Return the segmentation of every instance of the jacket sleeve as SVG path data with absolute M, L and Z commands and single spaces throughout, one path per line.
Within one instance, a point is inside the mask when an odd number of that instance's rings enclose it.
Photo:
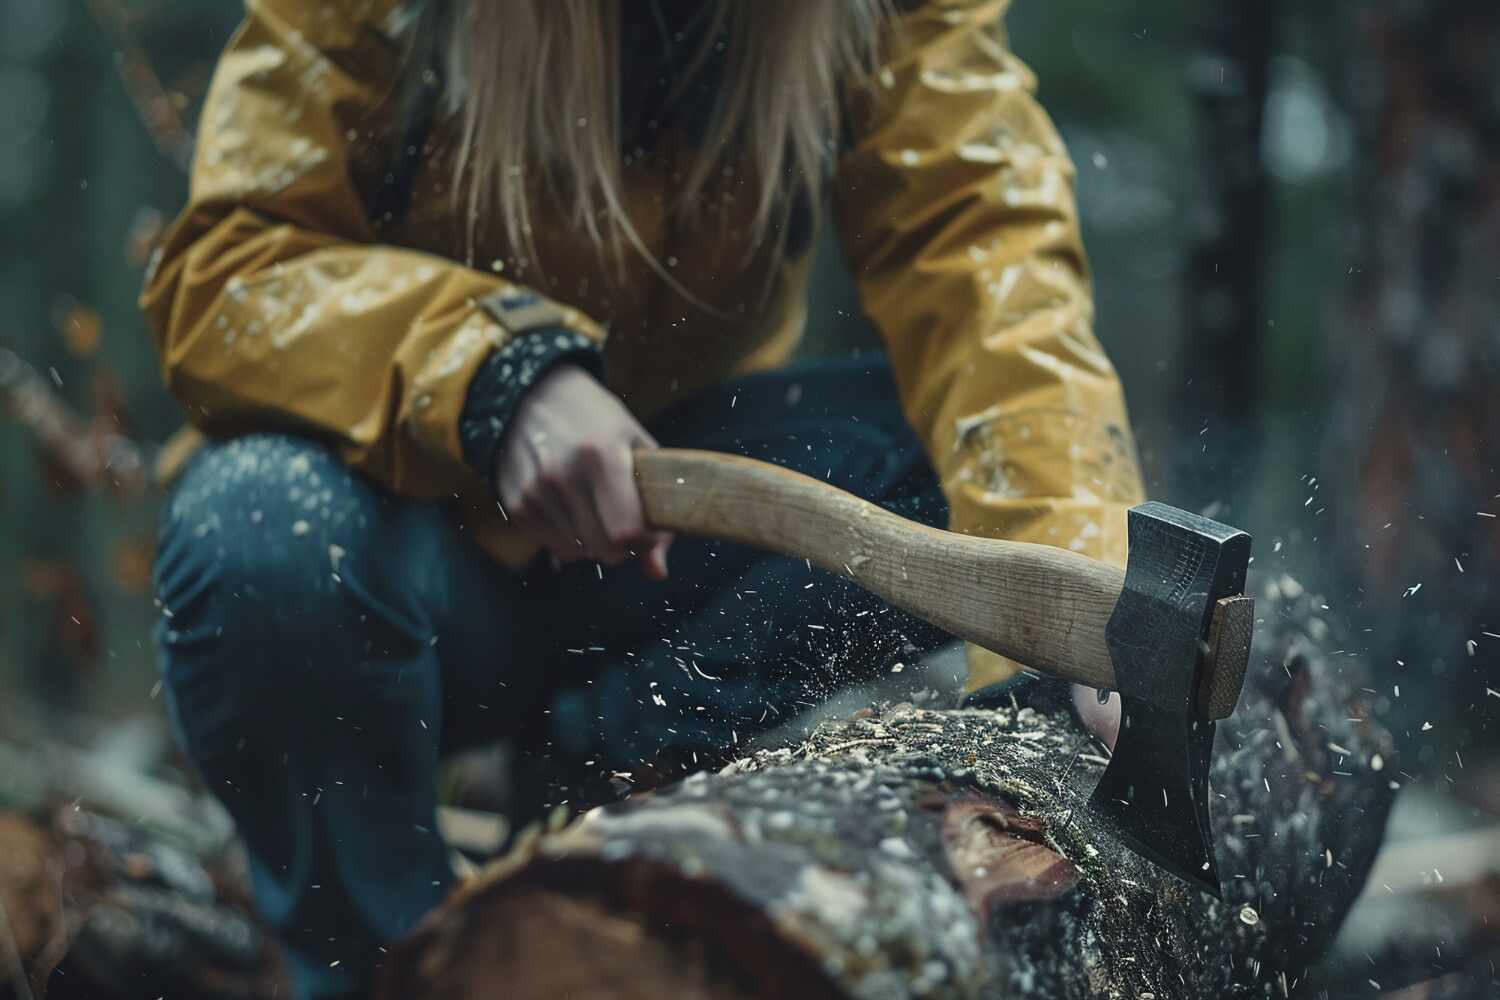
M 604 334 L 589 318 L 490 273 L 423 253 L 379 245 L 355 171 L 377 152 L 401 51 L 390 35 L 395 0 L 248 0 L 246 19 L 219 63 L 202 118 L 188 207 L 172 227 L 141 299 L 155 335 L 168 387 L 186 407 L 190 421 L 209 435 L 280 428 L 318 436 L 334 445 L 348 462 L 401 494 L 427 498 L 447 497 L 479 479 L 465 464 L 466 442 L 459 424 L 491 426 L 482 406 L 465 408 L 468 385 L 499 348 L 527 333 L 599 342 Z M 469 434 L 468 455 L 494 452 L 482 429 Z
M 884 65 L 870 87 L 850 100 L 851 140 L 835 178 L 839 229 L 866 308 L 885 341 L 908 418 L 925 443 L 951 505 L 950 527 L 957 531 L 1050 544 L 1123 564 L 1126 552 L 1125 511 L 1143 495 L 1120 382 L 1093 333 L 1093 305 L 1073 194 L 1074 169 L 1058 134 L 1033 96 L 1036 81 L 1005 45 L 1000 22 L 1009 0 L 932 0 L 914 5 L 897 21 Z M 970 690 L 1013 674 L 1014 665 L 971 648 Z

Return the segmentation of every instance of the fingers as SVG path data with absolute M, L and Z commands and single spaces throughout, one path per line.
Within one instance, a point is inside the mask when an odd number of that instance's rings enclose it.
M 502 506 L 516 527 L 565 562 L 590 560 L 613 566 L 632 556 L 639 559 L 647 575 L 664 580 L 671 537 L 649 529 L 634 472 L 633 449 L 655 449 L 656 443 L 618 398 L 580 370 L 574 378 L 568 372 L 552 373 L 530 389 L 498 453 L 495 479 Z
M 577 542 L 569 542 L 573 532 L 559 519 L 558 511 L 562 501 L 544 495 L 540 489 L 533 488 L 511 500 L 502 499 L 502 505 L 509 520 L 520 532 L 560 559 L 568 558 L 570 550 L 577 551 Z
M 600 482 L 608 473 L 603 450 L 597 445 L 586 443 L 577 447 L 564 462 L 542 472 L 555 494 L 560 497 L 569 528 L 577 541 L 572 560 L 586 559 L 613 564 L 619 558 L 611 555 L 612 549 L 595 501 Z
M 508 452 L 497 477 L 497 487 L 503 509 L 508 519 L 517 529 L 543 546 L 559 559 L 576 559 L 579 546 L 567 514 L 566 505 L 543 474 L 540 453 L 532 441 L 519 441 Z
M 1118 696 L 1112 693 L 1107 703 L 1099 703 L 1097 690 L 1076 683 L 1072 689 L 1072 699 L 1076 713 L 1087 729 L 1097 737 L 1113 752 L 1121 720 L 1121 702 Z
M 626 447 L 620 446 L 603 455 L 602 475 L 595 480 L 592 496 L 597 517 L 604 537 L 609 565 L 614 565 L 646 547 L 655 537 L 647 525 L 638 487 L 635 480 L 632 452 Z
M 534 488 L 540 499 L 538 503 L 547 523 L 547 547 L 560 562 L 574 562 L 590 557 L 582 531 L 576 522 L 577 501 L 569 496 L 560 479 L 547 476 L 545 471 Z
M 639 490 L 634 481 L 633 457 L 631 463 L 631 492 L 637 508 L 641 509 L 640 524 L 645 535 L 646 547 L 637 557 L 642 569 L 649 578 L 664 582 L 669 576 L 668 553 L 675 537 L 670 533 L 649 530 L 641 504 Z M 631 450 L 656 450 L 659 446 L 655 439 L 643 428 L 638 427 Z
M 619 564 L 646 538 L 639 498 L 634 486 L 628 452 L 618 447 L 610 451 L 585 443 L 573 450 L 565 460 L 557 460 L 539 448 L 523 461 L 514 461 L 501 483 L 502 497 L 511 496 L 508 512 L 521 530 L 532 535 L 563 562 L 589 560 L 612 566 Z
M 672 535 L 667 533 L 656 533 L 650 548 L 639 557 L 641 566 L 648 577 L 658 581 L 664 581 L 669 578 L 668 551 L 674 539 Z

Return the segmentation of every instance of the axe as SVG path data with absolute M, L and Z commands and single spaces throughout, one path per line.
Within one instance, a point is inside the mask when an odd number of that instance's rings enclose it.
M 1152 501 L 1128 511 L 1129 558 L 1126 570 L 1054 546 L 972 537 L 917 524 L 823 482 L 767 463 L 713 452 L 667 449 L 637 452 L 634 463 L 647 520 L 656 529 L 728 540 L 809 560 L 946 631 L 1052 676 L 1121 694 L 1122 721 L 1113 753 L 1089 803 L 1138 855 L 1218 897 L 1220 889 L 1209 818 L 1207 777 L 1216 721 L 1233 713 L 1248 665 L 1254 602 L 1243 594 L 1251 539 L 1243 531 Z

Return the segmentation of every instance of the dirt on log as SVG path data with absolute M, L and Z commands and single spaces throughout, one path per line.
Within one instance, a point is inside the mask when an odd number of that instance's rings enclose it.
M 816 997 L 897 1000 L 912 997 L 1286 997 L 1329 941 L 1361 886 L 1381 836 L 1397 774 L 1387 734 L 1368 714 L 1355 659 L 1330 652 L 1320 602 L 1286 577 L 1263 587 L 1256 658 L 1237 714 L 1219 727 L 1211 779 L 1213 820 L 1225 894 L 1222 902 L 1191 889 L 1122 848 L 1090 815 L 1085 803 L 1107 759 L 1063 706 L 938 711 L 901 703 L 821 725 L 801 747 L 759 752 L 722 770 L 591 812 L 563 830 L 533 838 L 455 893 L 387 963 L 382 995 L 466 999 L 501 990 L 531 998 Z

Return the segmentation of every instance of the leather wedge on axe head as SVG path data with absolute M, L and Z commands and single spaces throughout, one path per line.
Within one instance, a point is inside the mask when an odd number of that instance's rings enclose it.
M 761 462 L 725 454 L 664 449 L 636 453 L 636 474 L 647 519 L 657 529 L 722 539 L 806 559 L 959 637 L 1064 680 L 1120 692 L 1123 718 L 1115 749 L 1090 803 L 1138 854 L 1210 893 L 1220 893 L 1208 809 L 1207 775 L 1216 721 L 1233 713 L 1247 669 L 1254 605 L 1243 593 L 1251 540 L 1243 531 L 1152 501 L 1129 511 L 1129 556 L 1126 570 L 1051 546 L 967 536 L 917 524 L 818 480 Z

